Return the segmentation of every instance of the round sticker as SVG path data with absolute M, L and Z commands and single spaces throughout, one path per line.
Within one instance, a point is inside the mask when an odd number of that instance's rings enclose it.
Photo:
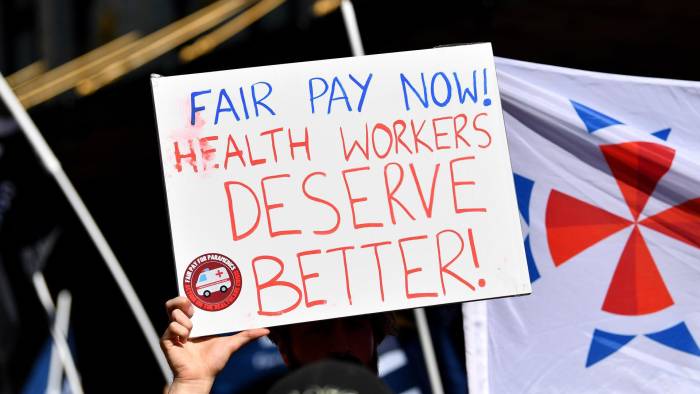
M 194 305 L 201 309 L 209 311 L 218 311 L 227 308 L 237 299 L 241 291 L 242 277 L 239 269 L 231 259 L 221 254 L 215 253 L 208 253 L 195 258 L 189 265 L 185 271 L 183 282 L 185 294 Z

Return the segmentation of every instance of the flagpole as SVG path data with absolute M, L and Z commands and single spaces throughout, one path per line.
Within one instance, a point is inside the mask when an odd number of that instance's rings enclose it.
M 419 338 L 433 394 L 442 394 L 444 393 L 439 372 L 439 368 L 433 346 L 428 323 L 424 308 L 413 309 L 419 335 Z M 353 56 L 364 56 L 364 50 L 354 8 L 350 0 L 341 0 L 341 10 L 343 17 L 347 35 L 350 43 Z
M 168 383 L 172 381 L 172 374 L 165 358 L 159 347 L 159 338 L 150 320 L 133 287 L 129 281 L 123 269 L 105 238 L 53 152 L 24 108 L 21 104 L 1 73 L 0 74 L 0 95 L 27 138 L 48 172 L 53 176 L 88 233 L 122 292 L 143 333 L 152 352 L 158 363 L 164 378 Z
M 49 327 L 55 348 L 62 363 L 72 392 L 75 394 L 82 394 L 84 393 L 78 372 L 66 340 L 65 333 L 57 323 L 55 306 L 51 298 L 49 290 L 42 272 L 38 270 L 32 273 L 31 278 L 36 292 L 49 320 Z
M 440 376 L 439 368 L 433 346 L 428 323 L 424 308 L 414 308 L 414 314 L 418 330 L 420 343 L 422 349 L 427 370 L 432 392 L 434 394 L 442 394 L 444 393 Z
M 362 42 L 353 5 L 350 0 L 341 0 L 341 10 L 346 30 L 351 47 L 353 56 L 364 56 L 364 51 Z
M 489 381 L 488 358 L 488 306 L 487 301 L 473 301 L 462 304 L 463 322 L 463 328 L 465 335 L 465 351 L 466 365 L 468 380 L 468 392 L 471 394 L 487 394 L 490 392 Z
M 58 295 L 56 305 L 56 311 L 55 315 L 54 326 L 59 334 L 65 334 L 64 338 L 68 341 L 70 317 L 72 298 L 71 293 L 67 290 L 61 290 Z M 63 390 L 63 377 L 64 367 L 57 348 L 54 343 L 51 353 L 46 393 L 49 394 L 60 394 Z M 70 353 L 70 344 L 68 346 Z

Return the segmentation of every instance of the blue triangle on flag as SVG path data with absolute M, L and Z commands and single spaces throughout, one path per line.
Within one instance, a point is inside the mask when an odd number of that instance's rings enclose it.
M 586 368 L 591 366 L 613 354 L 636 337 L 634 335 L 623 335 L 615 334 L 596 329 L 595 328 L 586 363 Z
M 531 180 L 515 173 L 514 172 L 514 177 L 517 201 L 519 210 L 524 219 L 527 224 L 529 224 L 529 204 L 534 184 L 534 181 Z
M 651 133 L 651 134 L 660 139 L 667 141 L 671 131 L 671 128 L 667 128 Z
M 700 357 L 700 349 L 686 326 L 685 322 L 680 323 L 667 329 L 651 334 L 646 334 L 647 337 L 659 343 L 677 350 L 685 352 Z
M 571 100 L 571 102 L 578 115 L 585 125 L 588 132 L 592 133 L 600 129 L 614 125 L 621 124 L 623 123 L 593 109 Z
M 47 391 L 48 378 L 50 361 L 52 348 L 52 340 L 47 340 L 42 347 L 41 351 L 38 356 L 22 390 L 22 394 L 42 393 Z
M 53 350 L 53 340 L 49 338 L 45 342 L 22 389 L 21 393 L 24 394 L 43 393 L 48 391 L 48 381 L 50 372 L 51 354 Z M 67 341 L 72 354 L 75 358 L 75 349 L 76 347 L 72 330 L 69 330 Z M 66 390 L 67 384 L 67 380 L 64 380 L 64 385 L 63 393 L 73 393 L 71 391 Z
M 525 240 L 525 251 L 528 269 L 531 284 L 535 281 L 540 278 L 540 274 L 536 265 L 532 252 L 530 243 L 529 236 Z

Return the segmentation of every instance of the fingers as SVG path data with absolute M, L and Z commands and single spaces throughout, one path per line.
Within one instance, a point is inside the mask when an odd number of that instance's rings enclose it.
M 172 322 L 176 322 L 183 326 L 189 330 L 191 330 L 193 326 L 192 322 L 188 316 L 181 310 L 179 309 L 175 309 L 171 314 L 170 318 Z
M 162 338 L 164 340 L 168 340 L 181 343 L 186 341 L 189 337 L 193 325 L 190 319 L 194 313 L 194 309 L 189 300 L 185 297 L 178 297 L 167 301 L 166 304 L 166 309 L 168 313 L 170 322 Z
M 250 342 L 259 338 L 263 336 L 268 335 L 270 331 L 264 327 L 259 329 L 254 329 L 243 331 L 230 337 L 229 336 L 230 340 L 228 342 L 230 352 L 233 353 Z
M 180 296 L 166 301 L 166 309 L 169 316 L 170 322 L 162 338 L 164 340 L 170 340 L 174 342 L 186 342 L 191 332 L 193 324 L 190 318 L 194 315 L 194 308 L 190 301 L 184 296 Z M 231 354 L 252 341 L 269 334 L 269 330 L 264 328 L 243 331 L 228 338 L 227 345 Z
M 169 340 L 173 342 L 185 342 L 189 336 L 191 328 L 187 328 L 187 327 L 181 324 L 176 321 L 172 321 L 168 326 L 163 336 L 162 340 Z
M 180 296 L 169 300 L 165 303 L 167 313 L 170 317 L 174 309 L 178 309 L 185 313 L 188 317 L 192 317 L 194 313 L 194 308 L 190 301 L 184 296 Z

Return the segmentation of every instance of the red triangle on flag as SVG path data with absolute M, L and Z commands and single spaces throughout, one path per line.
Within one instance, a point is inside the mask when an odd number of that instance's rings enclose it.
M 602 145 L 601 150 L 611 170 L 635 220 L 638 218 L 661 177 L 668 171 L 671 166 L 675 153 L 673 149 L 659 144 L 647 142 L 629 142 L 620 144 Z
M 548 199 L 545 220 L 548 244 L 554 262 L 557 267 L 590 246 L 630 225 L 630 221 L 553 189 Z
M 635 226 L 625 246 L 615 271 L 604 302 L 602 309 L 611 313 L 623 315 L 642 315 L 657 312 L 671 306 L 674 302 L 637 226 Z
M 661 212 L 640 222 L 640 224 L 695 247 L 700 248 L 700 198 L 695 198 Z

